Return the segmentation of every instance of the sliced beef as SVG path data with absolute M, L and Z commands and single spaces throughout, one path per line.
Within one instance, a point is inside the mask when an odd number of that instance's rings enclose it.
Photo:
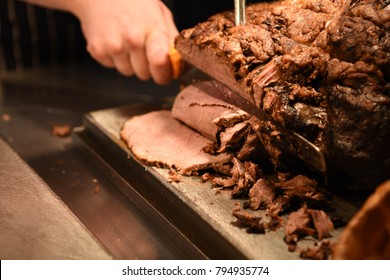
M 217 142 L 217 135 L 219 131 L 219 126 L 227 126 L 243 120 L 246 116 L 244 112 L 238 108 L 211 96 L 206 93 L 200 88 L 195 85 L 189 85 L 182 90 L 175 99 L 172 109 L 172 116 L 176 118 L 195 130 L 207 138 L 213 141 Z
M 125 123 L 121 132 L 121 138 L 125 141 L 132 152 L 138 159 L 146 163 L 154 165 L 174 168 L 178 170 L 180 174 L 190 175 L 195 171 L 211 168 L 215 165 L 222 164 L 231 160 L 227 154 L 211 155 L 203 152 L 203 149 L 210 141 L 172 117 L 170 111 L 166 110 L 162 110 L 149 113 L 131 118 Z

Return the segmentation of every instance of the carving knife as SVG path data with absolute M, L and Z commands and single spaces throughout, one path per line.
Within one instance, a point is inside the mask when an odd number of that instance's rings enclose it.
M 246 98 L 235 92 L 219 82 L 214 80 L 210 80 L 208 81 L 196 84 L 197 87 L 209 95 L 226 102 L 239 108 L 263 121 L 271 123 L 285 138 L 288 144 L 297 157 L 301 158 L 306 165 L 324 174 L 326 170 L 326 161 L 320 149 L 301 135 L 289 130 L 275 120 L 267 113 L 255 105 L 255 103 L 248 100 Z
M 326 173 L 326 162 L 323 154 L 319 148 L 301 135 L 289 130 L 275 120 L 267 113 L 260 108 L 257 107 L 254 102 L 248 99 L 217 81 L 210 76 L 199 69 L 191 65 L 191 63 L 183 60 L 179 52 L 174 47 L 170 53 L 170 57 L 172 64 L 172 70 L 177 79 L 180 76 L 184 84 L 199 80 L 212 80 L 202 89 L 208 94 L 240 108 L 253 116 L 254 116 L 263 121 L 268 121 L 275 126 L 277 130 L 281 132 L 298 157 L 302 159 L 305 164 L 313 169 L 322 173 Z M 187 68 L 184 71 L 183 68 Z
M 269 122 L 277 128 L 277 130 L 281 132 L 298 157 L 301 158 L 306 165 L 322 173 L 326 173 L 326 162 L 323 154 L 319 148 L 302 136 L 294 132 L 289 130 L 275 120 L 268 114 L 256 106 L 254 102 L 249 100 L 243 96 L 228 88 L 219 82 L 213 81 L 204 89 L 206 93 L 238 107 L 260 120 Z M 184 61 L 178 51 L 173 46 L 170 50 L 169 57 L 171 61 L 172 69 L 172 77 L 175 79 L 179 78 L 183 72 L 189 72 L 186 75 L 191 77 L 204 79 L 204 77 L 208 77 L 209 80 L 211 77 L 195 67 L 190 66 L 188 71 L 183 70 L 192 63 L 190 62 Z M 235 15 L 236 25 L 245 24 L 245 0 L 235 0 Z

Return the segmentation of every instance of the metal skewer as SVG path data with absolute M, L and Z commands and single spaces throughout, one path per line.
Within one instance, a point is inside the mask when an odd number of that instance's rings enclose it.
M 245 9 L 246 5 L 245 0 L 234 0 L 235 14 L 235 25 L 244 25 L 246 22 L 246 18 Z

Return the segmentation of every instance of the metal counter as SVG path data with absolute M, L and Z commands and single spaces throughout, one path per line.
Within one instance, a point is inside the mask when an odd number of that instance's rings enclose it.
M 124 120 L 135 114 L 169 105 L 179 90 L 179 83 L 174 83 L 166 87 L 160 87 L 151 82 L 142 82 L 134 78 L 125 78 L 113 71 L 104 69 L 94 63 L 23 71 L 3 76 L 1 80 L 0 103 L 0 134 L 8 144 L 0 144 L 0 156 L 16 152 L 20 156 L 14 163 L 10 156 L 0 160 L 0 231 L 8 230 L 7 235 L 0 236 L 0 258 L 60 258 L 91 259 L 99 258 L 132 259 L 299 259 L 299 253 L 288 252 L 281 230 L 264 235 L 249 235 L 245 231 L 232 225 L 234 219 L 231 212 L 237 202 L 229 199 L 229 194 L 215 195 L 215 191 L 195 178 L 187 178 L 177 184 L 167 183 L 167 171 L 159 168 L 150 168 L 127 156 L 128 150 L 118 138 L 120 127 Z M 330 202 L 339 215 L 347 220 L 357 211 L 356 204 L 336 197 Z M 72 136 L 60 137 L 52 135 L 51 130 L 57 124 L 67 124 L 74 128 Z M 27 242 L 31 233 L 22 230 L 29 217 L 25 214 L 30 214 L 34 219 L 33 235 L 36 242 Z M 55 244 L 63 254 L 56 251 L 47 251 L 47 242 Z M 9 215 L 13 210 L 17 211 L 29 210 L 23 215 L 13 217 Z M 47 199 L 42 199 L 43 194 L 55 203 L 54 210 L 50 210 Z M 339 228 L 331 233 L 336 240 L 343 229 Z M 80 244 L 80 252 L 69 246 L 67 239 L 72 244 Z M 76 229 L 71 231 L 66 225 L 71 220 Z M 66 217 L 60 218 L 51 212 L 59 211 Z M 38 178 L 26 184 L 25 178 Z M 52 227 L 62 234 L 52 234 Z M 91 252 L 83 250 L 89 245 Z M 9 180 L 16 187 L 9 187 Z M 22 241 L 10 243 L 10 239 Z M 307 240 L 308 244 L 316 240 Z
M 0 134 L 6 143 L 0 146 L 1 169 L 0 174 L 0 232 L 8 231 L 8 237 L 12 231 L 16 240 L 22 240 L 22 246 L 7 242 L 7 236 L 0 234 L 0 259 L 68 258 L 73 259 L 182 259 L 203 258 L 196 250 L 180 246 L 125 197 L 115 187 L 100 171 L 75 148 L 71 136 L 61 138 L 52 135 L 51 130 L 54 125 L 65 124 L 75 127 L 82 125 L 83 115 L 90 111 L 139 102 L 147 102 L 176 94 L 179 86 L 175 83 L 165 87 L 159 87 L 150 82 L 142 82 L 134 78 L 124 78 L 112 70 L 105 69 L 93 63 L 79 65 L 58 66 L 31 70 L 25 70 L 7 74 L 1 73 L 0 96 Z M 66 243 L 78 244 L 81 248 L 90 247 L 90 252 L 75 252 L 69 246 L 67 252 L 48 252 L 48 241 L 44 238 L 51 234 L 53 244 L 64 243 L 62 248 L 67 247 Z M 35 233 L 23 226 L 25 216 L 7 216 L 11 210 L 24 209 L 35 218 Z M 71 219 L 77 229 L 72 236 L 65 238 L 66 231 L 59 235 L 52 235 L 51 227 L 68 228 L 67 220 Z M 46 213 L 53 210 L 45 204 L 49 201 L 38 197 L 39 191 L 55 204 L 50 205 L 66 216 L 64 218 Z M 34 234 L 35 243 L 27 240 Z M 28 192 L 30 196 L 24 197 L 23 192 Z M 75 239 L 81 230 L 84 234 Z M 8 187 L 11 181 L 14 187 Z M 93 245 L 87 245 L 94 241 Z

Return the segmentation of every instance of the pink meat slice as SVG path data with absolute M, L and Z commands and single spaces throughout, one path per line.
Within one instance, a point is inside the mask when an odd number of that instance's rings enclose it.
M 121 137 L 125 142 L 136 157 L 143 162 L 156 166 L 175 168 L 181 174 L 190 175 L 195 171 L 206 169 L 218 164 L 222 164 L 228 161 L 230 158 L 227 154 L 211 155 L 203 151 L 203 148 L 209 145 L 209 140 L 171 116 L 171 111 L 165 110 L 160 110 L 133 117 L 126 121 L 121 132 Z
M 233 116 L 244 118 L 245 112 L 240 109 L 221 100 L 213 97 L 204 92 L 203 90 L 194 85 L 189 85 L 181 91 L 175 99 L 172 110 L 172 115 L 207 138 L 213 141 L 216 141 L 219 127 L 214 121 L 224 117 Z

